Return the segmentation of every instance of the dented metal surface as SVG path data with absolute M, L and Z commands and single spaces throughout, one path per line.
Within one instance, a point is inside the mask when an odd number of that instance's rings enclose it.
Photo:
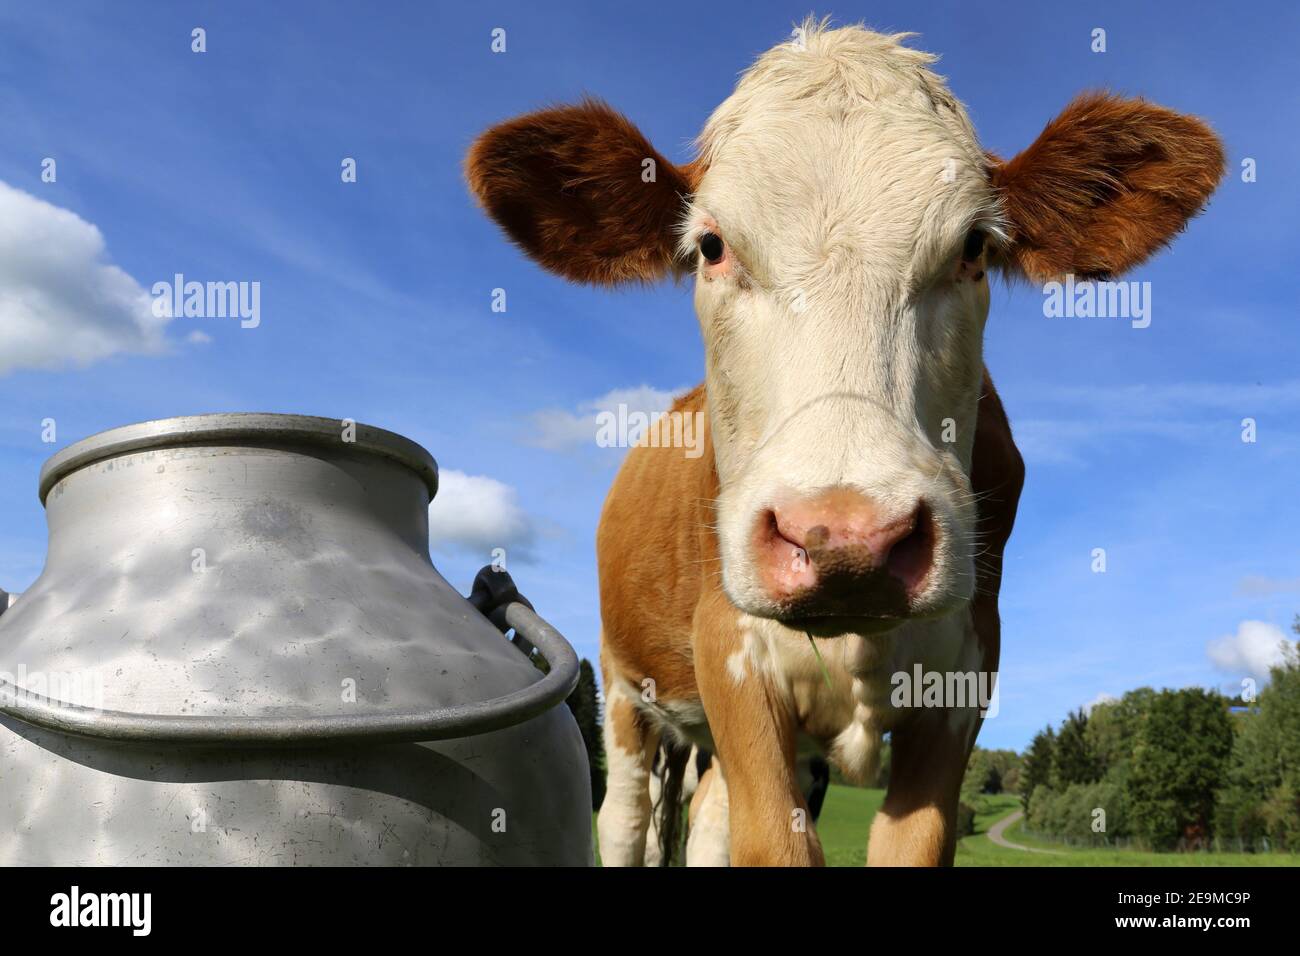
M 50 529 L 49 555 L 42 576 L 0 618 L 0 668 L 13 685 L 86 710 L 33 720 L 30 698 L 0 718 L 0 863 L 522 864 L 591 862 L 589 781 L 581 739 L 567 707 L 551 706 L 568 692 L 568 644 L 520 602 L 500 611 L 559 666 L 547 679 L 436 572 L 427 555 L 427 504 L 436 484 L 436 464 L 420 446 L 380 429 L 300 416 L 226 415 L 164 420 L 107 432 L 60 452 L 43 468 L 40 488 Z M 159 727 L 120 718 L 160 717 Z M 475 735 L 429 742 L 459 729 Z

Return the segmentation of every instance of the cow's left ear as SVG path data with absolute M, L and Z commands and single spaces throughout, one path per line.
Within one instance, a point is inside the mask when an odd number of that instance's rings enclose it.
M 1031 146 L 1007 162 L 993 161 L 990 176 L 1001 197 L 1010 229 L 1010 244 L 1000 252 L 1002 265 L 1036 282 L 1068 275 L 1094 279 L 1111 277 L 1138 265 L 1169 242 L 1204 205 L 1226 170 L 1222 142 L 1203 121 L 1136 99 L 1125 99 L 1102 92 L 1081 95 L 1050 123 Z

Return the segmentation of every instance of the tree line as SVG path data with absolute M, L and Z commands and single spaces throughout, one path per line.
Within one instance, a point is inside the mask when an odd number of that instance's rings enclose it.
M 1136 689 L 1115 700 L 1071 713 L 1057 730 L 1049 726 L 1037 734 L 1019 764 L 1015 790 L 1021 794 L 1029 831 L 1068 840 L 1104 844 L 1126 841 L 1158 851 L 1207 848 L 1300 851 L 1300 662 L 1294 645 L 1288 644 L 1283 662 L 1271 670 L 1270 680 L 1255 699 L 1231 698 L 1201 687 L 1172 690 Z

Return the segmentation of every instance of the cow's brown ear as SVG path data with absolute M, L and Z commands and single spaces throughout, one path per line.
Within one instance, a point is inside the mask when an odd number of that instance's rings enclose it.
M 695 182 L 695 164 L 677 166 L 663 158 L 629 120 L 600 101 L 586 100 L 580 104 L 538 111 L 502 123 L 482 133 L 469 150 L 465 165 L 469 188 L 487 212 L 527 254 L 546 268 L 574 281 L 601 285 L 656 281 L 673 269 L 679 221 Z
M 1080 278 L 1106 278 L 1137 266 L 1171 240 L 1202 208 L 1224 174 L 1225 162 L 1221 141 L 1203 121 L 1136 99 L 1125 99 L 1104 92 L 1080 95 L 1048 126 L 1031 146 L 1007 162 L 994 161 L 990 177 L 1001 194 L 1012 243 L 1002 251 L 1003 265 L 1037 282 L 1072 274 Z

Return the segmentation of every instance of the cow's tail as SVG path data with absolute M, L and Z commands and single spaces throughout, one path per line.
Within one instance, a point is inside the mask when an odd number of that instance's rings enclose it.
M 652 809 L 656 821 L 660 847 L 660 866 L 672 866 L 679 853 L 684 835 L 682 824 L 682 800 L 685 771 L 691 752 L 691 746 L 676 740 L 669 734 L 665 734 L 659 750 L 659 758 L 661 783 L 658 802 Z

